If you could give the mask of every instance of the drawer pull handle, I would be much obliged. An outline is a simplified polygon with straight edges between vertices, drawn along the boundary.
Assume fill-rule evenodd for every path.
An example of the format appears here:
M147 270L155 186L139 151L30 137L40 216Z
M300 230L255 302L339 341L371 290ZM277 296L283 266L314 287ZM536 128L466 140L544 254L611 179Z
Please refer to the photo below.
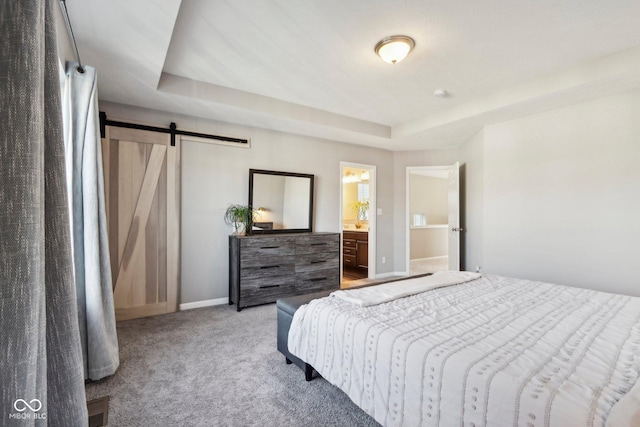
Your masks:
M260 289L275 288L281 286L279 285L262 285L264 286L259 286Z
M260 269L269 269L277 268L281 267L278 265L272 265L270 266L260 266Z
M279 246L261 246L260 249L275 249L279 248Z
M327 261L325 260L320 260L318 261L311 261L310 264L317 264L324 263Z
M317 246L326 245L326 243L311 243L311 246Z
M327 279L326 277L323 277L319 278L314 278L308 279L312 282L314 282L323 281Z

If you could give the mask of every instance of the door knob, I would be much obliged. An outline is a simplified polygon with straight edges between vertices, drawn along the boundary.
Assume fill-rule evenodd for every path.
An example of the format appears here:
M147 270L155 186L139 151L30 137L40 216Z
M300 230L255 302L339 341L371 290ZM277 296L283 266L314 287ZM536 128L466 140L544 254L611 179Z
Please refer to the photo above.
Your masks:
M452 232L461 232L465 230L463 228L459 228L453 227L452 230Z

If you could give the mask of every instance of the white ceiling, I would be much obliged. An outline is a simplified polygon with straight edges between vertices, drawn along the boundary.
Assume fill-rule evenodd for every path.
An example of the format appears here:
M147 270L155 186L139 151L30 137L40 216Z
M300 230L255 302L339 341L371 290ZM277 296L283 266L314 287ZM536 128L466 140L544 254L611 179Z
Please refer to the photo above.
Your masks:
M636 0L496 0L470 1L382 0L352 1L275 0L271 1L195 0L79 1L67 2L82 61L99 69L99 99L210 119L396 150L457 147L485 125L640 87L640 3ZM412 36L417 45L406 60L394 66L383 62L372 50L379 40L394 33ZM452 94L444 99L431 96L440 87Z

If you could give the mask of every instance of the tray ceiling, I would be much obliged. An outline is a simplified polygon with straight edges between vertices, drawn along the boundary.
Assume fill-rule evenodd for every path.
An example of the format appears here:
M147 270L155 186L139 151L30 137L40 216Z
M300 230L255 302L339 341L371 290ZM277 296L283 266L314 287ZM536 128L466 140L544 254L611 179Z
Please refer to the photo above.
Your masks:
M415 0L374 0L365 2L276 0L270 1L141 0L135 2L115 1L67 2L82 60L99 69L99 99L204 118L396 150L457 147L483 126L526 115L640 87L640 33L636 26L640 15L640 3L634 0L569 1L543 0L504 0L428 2ZM384 63L373 51L378 40L393 34L407 34L416 40L415 50L397 66ZM433 97L433 91L442 88L452 95L446 98Z

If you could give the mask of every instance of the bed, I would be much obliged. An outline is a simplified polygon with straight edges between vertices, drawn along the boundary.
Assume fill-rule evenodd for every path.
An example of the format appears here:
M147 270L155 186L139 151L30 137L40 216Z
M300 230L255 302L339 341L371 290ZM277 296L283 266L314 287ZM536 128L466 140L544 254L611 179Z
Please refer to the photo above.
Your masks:
M291 325L278 341L286 340L287 358L305 369L309 380L312 367L328 381L342 390L360 407L384 426L581 426L640 426L640 298L525 280L467 273L444 272L430 276L350 291L339 291L299 306L289 320Z

